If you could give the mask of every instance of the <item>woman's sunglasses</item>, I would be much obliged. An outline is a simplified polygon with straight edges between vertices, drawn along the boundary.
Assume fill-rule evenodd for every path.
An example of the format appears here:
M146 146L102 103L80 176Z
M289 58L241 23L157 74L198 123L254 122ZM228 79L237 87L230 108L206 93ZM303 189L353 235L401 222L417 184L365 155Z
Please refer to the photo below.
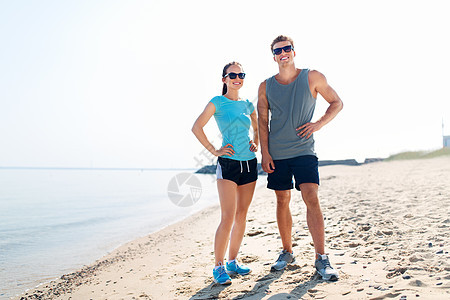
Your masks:
M282 52L283 51L287 53L291 51L292 49L293 51L293 46L291 45L290 45L283 47L274 49L273 52L274 55L280 55Z
M237 73L231 72L227 74L222 78L226 78L227 76L231 79L236 79L237 75L240 79L244 79L246 74L244 73Z

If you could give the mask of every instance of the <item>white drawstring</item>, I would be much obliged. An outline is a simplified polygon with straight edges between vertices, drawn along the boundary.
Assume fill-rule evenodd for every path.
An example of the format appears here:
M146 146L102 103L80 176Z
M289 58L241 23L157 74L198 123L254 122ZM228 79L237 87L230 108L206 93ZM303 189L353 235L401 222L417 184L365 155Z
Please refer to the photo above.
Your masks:
M247 167L247 173L250 173L249 165L248 161L246 161ZM243 173L243 168L242 161L240 161L240 165L241 169L240 173Z

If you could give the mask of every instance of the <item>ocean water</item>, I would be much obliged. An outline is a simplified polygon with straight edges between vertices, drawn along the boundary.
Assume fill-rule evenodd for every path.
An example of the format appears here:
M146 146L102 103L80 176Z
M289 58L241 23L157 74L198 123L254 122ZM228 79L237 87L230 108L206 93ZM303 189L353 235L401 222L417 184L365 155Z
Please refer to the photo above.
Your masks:
M194 174L192 179L199 181L202 187L196 186L194 198L199 200L190 206L184 202L184 207L174 204L169 196L168 189L173 191L174 177L182 173L193 173L193 171L173 170L110 170L0 169L0 298L5 299L71 272L93 262L124 243L158 230L205 208L218 203L217 193L214 176ZM189 189L180 188L179 193L189 193Z

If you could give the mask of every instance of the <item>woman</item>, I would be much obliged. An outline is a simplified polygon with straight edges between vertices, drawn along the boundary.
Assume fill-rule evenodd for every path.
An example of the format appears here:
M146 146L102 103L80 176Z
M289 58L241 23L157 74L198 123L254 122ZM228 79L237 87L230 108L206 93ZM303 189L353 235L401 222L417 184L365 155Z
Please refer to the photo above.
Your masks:
M236 259L244 234L246 223L246 215L253 196L257 178L257 163L255 154L258 143L257 116L253 104L247 100L242 100L239 96L239 91L243 84L245 76L241 64L232 61L224 67L222 75L223 87L222 96L216 96L209 102L194 124L192 131L204 147L214 155L218 156L217 169L217 185L221 209L221 220L216 232L214 248L215 254L215 267L213 271L214 281L221 284L231 284L230 274L246 275L251 271L248 267L238 264ZM204 133L203 128L214 114L215 118L223 138L222 147L218 150L211 144ZM228 244L230 240L228 260L225 269L224 258ZM249 136L250 124L253 128L254 133L253 141Z

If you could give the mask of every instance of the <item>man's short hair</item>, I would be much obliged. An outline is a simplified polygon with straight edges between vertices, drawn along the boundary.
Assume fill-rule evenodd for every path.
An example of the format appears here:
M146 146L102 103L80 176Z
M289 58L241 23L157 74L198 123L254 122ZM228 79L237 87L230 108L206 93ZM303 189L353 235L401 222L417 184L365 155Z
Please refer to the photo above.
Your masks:
M293 38L287 37L289 36L280 35L274 39L271 45L271 51L273 54L273 48L275 44L283 41L289 41L291 43L292 47L294 47L294 43L292 39Z

